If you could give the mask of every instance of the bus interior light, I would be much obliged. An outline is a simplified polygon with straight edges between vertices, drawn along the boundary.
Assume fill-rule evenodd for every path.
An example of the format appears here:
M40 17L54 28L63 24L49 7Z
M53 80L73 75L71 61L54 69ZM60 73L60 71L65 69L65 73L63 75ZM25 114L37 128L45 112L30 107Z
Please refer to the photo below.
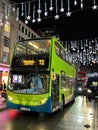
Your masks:
M31 42L28 42L29 44L30 45L37 49L39 49L39 47Z

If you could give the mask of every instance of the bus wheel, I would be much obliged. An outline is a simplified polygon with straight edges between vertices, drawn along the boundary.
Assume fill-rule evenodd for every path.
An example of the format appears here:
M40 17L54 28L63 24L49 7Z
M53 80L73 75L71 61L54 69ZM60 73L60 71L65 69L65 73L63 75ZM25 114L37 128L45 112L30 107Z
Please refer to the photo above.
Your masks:
M61 110L64 108L64 96L62 96L61 101L61 108L60 106Z

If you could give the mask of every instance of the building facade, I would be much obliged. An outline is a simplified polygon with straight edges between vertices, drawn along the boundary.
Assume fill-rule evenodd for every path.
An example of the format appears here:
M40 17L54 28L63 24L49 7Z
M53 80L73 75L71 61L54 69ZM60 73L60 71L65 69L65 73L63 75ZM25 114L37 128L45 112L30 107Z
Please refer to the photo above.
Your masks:
M19 40L24 39L28 39L33 38L40 37L37 33L32 30L26 25L21 21L19 20L15 20L17 19L16 12L15 13L8 2L8 0L1 0L0 3L0 87L1 89L1 84L5 83L3 82L7 83L8 77L9 66L12 54L14 44Z

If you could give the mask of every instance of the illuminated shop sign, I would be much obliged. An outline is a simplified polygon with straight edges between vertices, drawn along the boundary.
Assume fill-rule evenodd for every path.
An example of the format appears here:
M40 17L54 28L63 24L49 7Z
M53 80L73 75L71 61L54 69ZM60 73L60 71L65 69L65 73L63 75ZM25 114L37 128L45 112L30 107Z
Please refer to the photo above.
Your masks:
M9 69L8 68L0 67L0 71L9 71Z

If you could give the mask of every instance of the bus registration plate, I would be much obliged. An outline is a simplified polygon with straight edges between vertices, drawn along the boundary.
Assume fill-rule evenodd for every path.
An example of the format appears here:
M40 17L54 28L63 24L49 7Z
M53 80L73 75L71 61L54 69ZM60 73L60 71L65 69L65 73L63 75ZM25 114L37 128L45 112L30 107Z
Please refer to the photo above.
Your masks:
M30 108L24 107L20 107L20 110L25 111L30 111Z

